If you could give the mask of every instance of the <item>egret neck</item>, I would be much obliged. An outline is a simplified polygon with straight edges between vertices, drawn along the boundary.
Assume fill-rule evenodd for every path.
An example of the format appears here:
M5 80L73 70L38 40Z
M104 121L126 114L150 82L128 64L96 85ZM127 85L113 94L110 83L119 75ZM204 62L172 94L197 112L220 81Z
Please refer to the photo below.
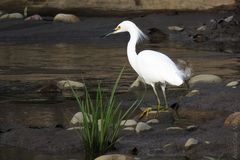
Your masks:
M130 35L130 39L127 46L127 53L128 59L130 64L137 73L137 66L136 68L137 63L137 59L136 46L138 39L138 33L135 31L137 30L131 29L128 31Z

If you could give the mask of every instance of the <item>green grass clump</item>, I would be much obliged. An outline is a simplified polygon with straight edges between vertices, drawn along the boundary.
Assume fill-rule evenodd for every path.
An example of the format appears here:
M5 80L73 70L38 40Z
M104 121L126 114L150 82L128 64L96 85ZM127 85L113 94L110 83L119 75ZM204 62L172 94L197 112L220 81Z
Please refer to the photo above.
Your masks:
M73 94L76 99L80 109L83 115L83 124L80 126L84 129L79 130L84 146L87 159L93 159L96 157L105 153L114 146L114 145L118 140L120 136L120 132L122 128L121 121L127 119L131 113L135 111L139 104L136 100L126 111L122 111L120 107L120 103L116 103L115 99L115 95L118 84L123 71L123 69L119 75L111 92L111 95L107 97L104 94L99 84L95 100L92 99L86 88L86 94L84 100L80 100L75 91L72 89ZM107 100L106 104L102 101L106 99ZM99 120L102 122L99 124Z

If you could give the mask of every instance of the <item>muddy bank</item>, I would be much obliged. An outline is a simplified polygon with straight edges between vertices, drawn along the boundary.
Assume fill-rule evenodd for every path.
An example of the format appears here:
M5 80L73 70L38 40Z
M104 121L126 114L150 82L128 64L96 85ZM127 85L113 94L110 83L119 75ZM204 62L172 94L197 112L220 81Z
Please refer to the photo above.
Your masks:
M29 7L29 13L34 14L44 14L53 15L59 12L66 12L73 13L81 15L107 15L116 15L137 14L141 13L171 10L179 11L183 11L198 10L198 11L205 10L212 10L216 9L221 10L219 9L232 10L236 8L237 2L236 0L213 0L209 1L201 0L195 1L197 0L173 0L169 1L163 0L151 0L147 1L141 0L137 0L133 1L129 0L113 0L115 1L107 0L102 0L101 2L94 0L85 1L73 0L69 1L63 0L48 0L34 1L28 0L30 1L22 0L4 0L0 2L0 9L5 10L9 12L22 12L24 7L27 6Z

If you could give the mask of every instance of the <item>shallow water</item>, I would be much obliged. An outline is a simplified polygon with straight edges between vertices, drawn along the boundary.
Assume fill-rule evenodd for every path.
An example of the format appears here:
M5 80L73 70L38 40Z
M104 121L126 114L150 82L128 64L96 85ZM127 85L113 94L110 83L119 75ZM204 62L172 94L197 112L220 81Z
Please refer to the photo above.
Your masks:
M72 113L76 112L77 108L75 102L71 100L59 99L61 100L46 101L46 97L36 92L38 88L43 85L67 78L71 80L84 81L90 90L93 92L100 81L105 90L109 91L123 66L126 66L120 84L119 93L125 93L128 91L130 84L134 81L137 76L129 65L126 55L126 51L125 47L113 47L100 45L90 46L79 44L73 44L61 43L59 44L0 44L0 80L1 84L0 101L1 105L0 110L0 123L9 124L19 124L31 127L55 127L67 123L65 117L70 117ZM165 53L175 60L178 58L189 61L192 65L194 74L215 74L221 76L225 82L232 80L240 79L240 58L239 54L230 54L217 52L189 50L168 48L161 48L151 45L145 45L144 48L150 48ZM75 159L78 155L72 157L64 156L41 154L7 146L0 146L0 159L18 159L16 156L21 153L22 159L30 160L37 159ZM33 101L39 99L43 98L45 101Z

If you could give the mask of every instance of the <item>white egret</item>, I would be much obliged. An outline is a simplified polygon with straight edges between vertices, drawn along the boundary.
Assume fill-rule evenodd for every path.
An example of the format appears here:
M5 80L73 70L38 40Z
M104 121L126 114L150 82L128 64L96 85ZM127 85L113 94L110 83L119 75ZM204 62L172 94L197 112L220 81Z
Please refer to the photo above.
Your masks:
M144 50L137 54L136 51L136 45L138 41L143 40L146 36L133 22L129 21L123 21L115 28L113 32L104 36L110 36L108 35L124 32L128 32L130 35L130 39L127 46L127 54L129 62L132 67L137 73L141 79L147 84L151 85L156 96L157 100L157 109L158 113L161 110L160 101L158 94L156 90L155 84L159 82L161 83L161 87L163 94L165 102L165 108L162 108L168 110L168 105L166 96L165 92L166 84L174 85L179 86L183 84L185 79L186 79L191 75L186 70L182 70L178 68L176 64L166 55L156 51L150 50Z

